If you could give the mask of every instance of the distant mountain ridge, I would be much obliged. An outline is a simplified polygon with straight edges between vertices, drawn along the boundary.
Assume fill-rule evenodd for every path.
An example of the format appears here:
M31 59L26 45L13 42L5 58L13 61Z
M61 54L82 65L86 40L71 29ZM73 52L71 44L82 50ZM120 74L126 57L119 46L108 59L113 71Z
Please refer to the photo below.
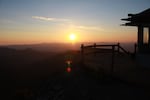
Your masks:
M40 51L44 52L42 51L46 52L44 51L49 52L57 52L55 53L60 52L62 52L70 50L80 50L81 44L87 45L92 44L94 44L94 42L86 42L82 43L77 43L73 44L69 43L46 43L34 44L30 44L16 45L12 45L0 46L1 49L3 47L11 49L12 51L12 49L17 50L26 50L24 49L30 50L28 49L33 50ZM127 50L133 52L134 50L134 43L121 43L119 44ZM101 42L99 42L97 43L95 44L116 44L118 43Z
M39 51L55 52L62 52L73 49L79 49L80 45L81 44L72 44L74 45L67 43L43 43L39 44L35 44L23 45L9 45L3 46L3 47L15 49L20 50L27 49L31 49Z

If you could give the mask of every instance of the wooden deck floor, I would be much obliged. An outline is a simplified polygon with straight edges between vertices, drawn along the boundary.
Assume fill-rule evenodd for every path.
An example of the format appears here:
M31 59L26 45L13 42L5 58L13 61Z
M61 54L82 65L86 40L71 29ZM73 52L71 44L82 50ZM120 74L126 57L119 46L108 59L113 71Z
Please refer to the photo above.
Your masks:
M138 65L139 64L135 61L137 60L132 59L132 58L125 54L115 54L114 59L114 66L112 76L115 77L119 78L119 79L127 81L132 83L137 84L143 85L143 84L147 86L150 86L150 69L143 68L142 66ZM111 73L112 59L111 60L112 54L108 54L107 52L106 54L102 53L104 54L99 54L93 55L95 54L87 55L84 57L84 62L83 62L86 67L90 69L99 73L102 73L108 75Z

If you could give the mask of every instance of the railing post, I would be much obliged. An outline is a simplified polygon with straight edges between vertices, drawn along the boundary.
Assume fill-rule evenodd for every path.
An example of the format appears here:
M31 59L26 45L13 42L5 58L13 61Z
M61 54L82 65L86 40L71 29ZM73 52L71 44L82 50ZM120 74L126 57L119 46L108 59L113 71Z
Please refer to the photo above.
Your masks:
M94 43L94 48L96 48L96 43Z
M120 43L117 44L118 48L117 52L119 53L120 51Z
M96 46L96 43L94 43L94 56L96 56L96 48L95 50Z
M111 77L113 75L114 65L114 59L115 51L115 47L116 46L112 45L112 56L111 69L111 73L110 71Z
M83 64L84 61L84 44L81 44L81 60Z

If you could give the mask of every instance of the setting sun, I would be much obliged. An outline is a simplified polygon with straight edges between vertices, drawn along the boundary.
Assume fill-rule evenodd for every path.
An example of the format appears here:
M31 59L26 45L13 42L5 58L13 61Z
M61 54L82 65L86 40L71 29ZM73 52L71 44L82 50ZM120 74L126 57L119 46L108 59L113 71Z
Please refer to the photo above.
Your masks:
M72 34L69 35L69 39L73 41L74 40L76 39L76 35L72 33Z

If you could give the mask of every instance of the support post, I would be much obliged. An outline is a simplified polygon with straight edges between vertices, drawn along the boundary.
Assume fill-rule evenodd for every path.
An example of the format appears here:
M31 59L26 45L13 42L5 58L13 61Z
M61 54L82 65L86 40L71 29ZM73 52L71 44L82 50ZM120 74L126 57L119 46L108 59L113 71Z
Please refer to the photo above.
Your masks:
M139 25L138 28L138 43L137 41L138 45L138 52L141 52L142 51L143 41L143 26Z
M137 52L137 44L135 42L134 49L134 54L138 53Z
M148 27L148 44L150 48L150 27Z

